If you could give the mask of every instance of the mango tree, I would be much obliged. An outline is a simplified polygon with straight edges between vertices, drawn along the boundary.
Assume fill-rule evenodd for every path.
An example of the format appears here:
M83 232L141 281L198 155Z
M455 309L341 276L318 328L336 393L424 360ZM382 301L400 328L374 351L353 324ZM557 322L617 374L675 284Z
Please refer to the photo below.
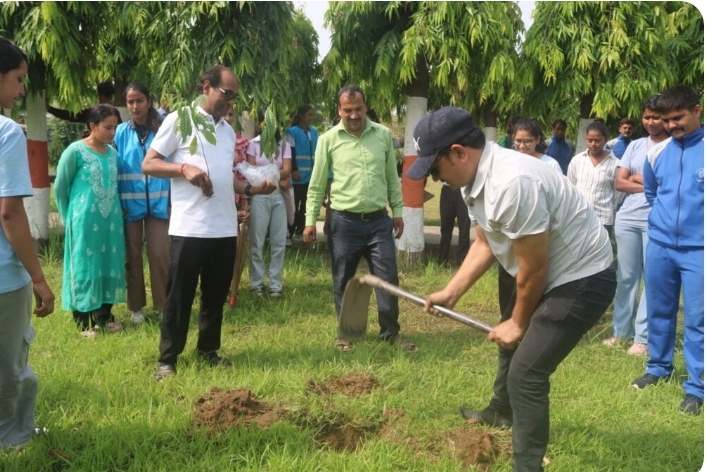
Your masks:
M424 182L410 181L404 174L417 157L412 137L415 126L430 108L452 104L472 110L483 120L482 106L489 106L492 111L506 112L512 106L505 99L514 81L519 35L523 28L519 8L515 2L331 2L326 15L326 24L332 29L332 46L323 63L328 92L332 97L340 87L348 83L356 83L366 90L368 105L389 120L391 110L397 110L399 118L405 117L405 139L402 183L403 191L405 232L397 247L409 257L417 258L424 250L423 218ZM487 123L494 125L494 114L489 112Z

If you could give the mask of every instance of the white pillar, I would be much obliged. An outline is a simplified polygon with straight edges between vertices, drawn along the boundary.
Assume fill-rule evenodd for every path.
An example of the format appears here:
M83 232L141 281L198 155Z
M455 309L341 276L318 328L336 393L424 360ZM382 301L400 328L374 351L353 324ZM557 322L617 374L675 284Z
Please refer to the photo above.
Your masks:
M484 134L486 138L487 141L490 141L497 142L497 128L495 127L487 127L485 128L484 129Z
M428 99L424 97L417 97L407 96L407 103L405 133L404 158L402 184L404 205L403 209L404 231L402 237L396 240L397 249L411 253L421 253L424 249L424 186L423 181L413 181L407 178L404 174L416 159L417 155L413 137L414 129L419 122L427 113Z
M587 128L594 120L590 118L579 118L579 126L576 141L576 147L575 154L579 154L587 149L586 140L587 132Z
M49 237L48 225L50 186L48 175L48 154L47 143L48 131L46 113L45 93L42 91L35 94L28 94L26 98L26 111L27 143L30 171L34 195L23 200L28 217L31 231L32 238L46 241Z
M252 119L248 111L243 111L240 118L240 122L242 129L242 135L247 139L251 139L255 137L255 120Z

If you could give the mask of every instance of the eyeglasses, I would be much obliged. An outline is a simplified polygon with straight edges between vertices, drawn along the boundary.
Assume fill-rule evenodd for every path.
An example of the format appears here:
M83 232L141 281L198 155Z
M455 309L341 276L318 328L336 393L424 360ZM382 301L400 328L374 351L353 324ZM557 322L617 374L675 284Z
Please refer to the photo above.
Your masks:
M222 88L218 87L218 89L227 101L231 101L235 100L238 96L238 93L231 91L227 91Z
M439 170L439 163L442 155L438 155L428 173L432 178L438 178Z
M514 141L514 145L517 147L522 145L524 146L528 146L534 142L536 140L534 139L515 139Z

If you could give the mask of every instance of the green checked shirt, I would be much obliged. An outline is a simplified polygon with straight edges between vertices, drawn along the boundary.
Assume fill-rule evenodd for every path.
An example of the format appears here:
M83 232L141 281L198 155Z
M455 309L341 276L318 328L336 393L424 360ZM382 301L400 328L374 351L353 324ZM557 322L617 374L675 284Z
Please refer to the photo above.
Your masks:
M390 206L394 217L402 217L402 192L397 170L391 130L368 119L360 139L348 133L341 122L320 137L316 148L315 161L307 197L306 218L306 226L315 226L317 217L323 202L330 170L333 175L330 193L331 209L359 213L373 212Z

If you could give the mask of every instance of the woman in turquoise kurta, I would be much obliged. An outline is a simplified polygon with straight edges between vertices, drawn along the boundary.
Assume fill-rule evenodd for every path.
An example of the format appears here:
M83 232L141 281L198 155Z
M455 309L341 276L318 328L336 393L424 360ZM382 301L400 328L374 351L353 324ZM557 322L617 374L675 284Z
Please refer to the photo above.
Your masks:
M62 298L62 307L73 312L74 319L86 337L95 337L94 325L113 331L121 330L123 326L116 322L110 312L114 303L125 301L126 286L125 269L125 246L121 206L117 189L117 152L110 144L113 140L118 122L118 112L113 106L101 104L92 108L88 118L89 133L87 137L68 146L62 155L58 164L54 189L58 210L66 228Z

